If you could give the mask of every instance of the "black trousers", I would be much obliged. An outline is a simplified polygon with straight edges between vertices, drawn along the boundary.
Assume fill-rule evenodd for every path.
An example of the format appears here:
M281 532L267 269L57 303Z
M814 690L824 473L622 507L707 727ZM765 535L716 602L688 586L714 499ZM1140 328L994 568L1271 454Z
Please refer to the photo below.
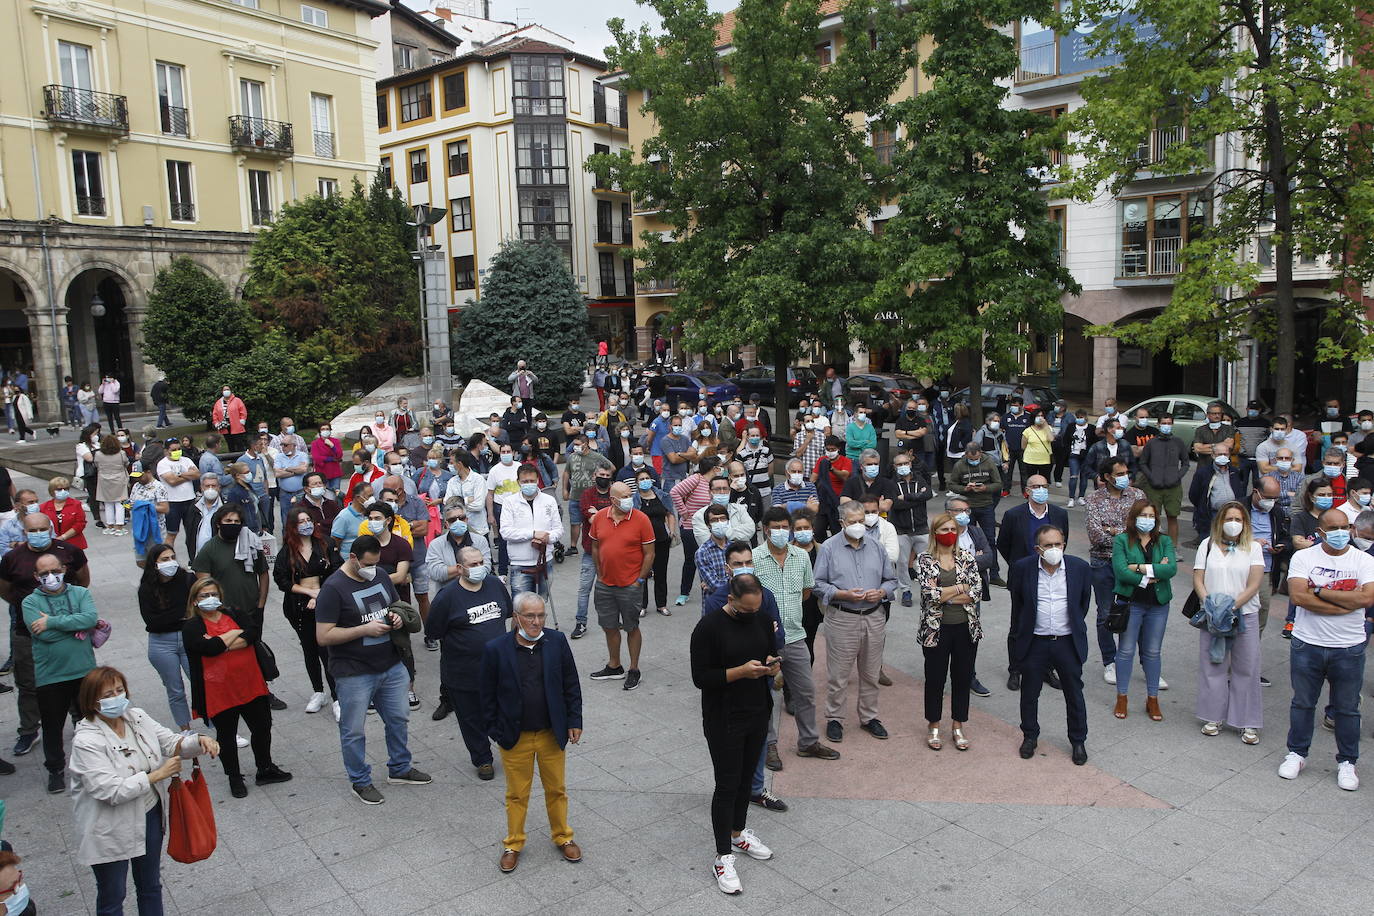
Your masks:
M122 427L121 405L117 403L102 402L106 417L109 424L111 433Z
M698 543L692 530L684 528L680 529L683 552L683 560L679 595L688 595L696 573L695 554L698 547Z
M950 685L951 719L961 723L968 721L971 683L973 677L977 646L971 637L968 624L942 624L938 643L933 647L923 647L924 661L924 701L926 722L940 722L943 717L944 688L948 677Z
M672 542L670 538L664 538L655 540L655 554L651 574L653 580L655 604L653 606L659 608L666 608L668 603L668 568L669 558ZM642 590L641 605L649 608L648 597L648 584L646 580Z
M1082 661L1078 658L1071 636L1053 637L1033 636L1029 653L1021 661L1022 682L1020 697L1021 729L1026 738L1037 739L1040 733L1038 717L1038 701L1046 671L1053 669L1059 676L1066 705L1067 733L1071 743L1083 743L1087 736L1087 718L1082 679Z
M306 670L314 692L323 692L325 679L327 680L331 697L337 701L337 692L334 678L329 672L327 647L319 645L316 638L316 621L313 611L301 608L289 608L284 608L284 615L297 635L302 650Z
M713 768L715 785L710 806L712 826L717 855L732 854L731 836L733 831L744 829L752 791L753 779L768 733L768 717L750 723L704 723L703 727Z
M61 773L65 768L64 731L68 718L74 723L78 717L77 698L82 678L42 685L36 688L42 732L42 742L44 754L44 764L49 773Z
M475 767L493 763L493 754L490 741L484 726L484 717L481 707L479 692L475 689L463 689L441 684L441 696L453 707L461 735L470 757L471 763Z
M813 666L815 661L814 644L816 635L821 624L824 620L824 616L820 609L818 599L813 591L811 596L804 601L802 622L805 633L805 640Z
M220 758L225 774L231 777L241 776L236 738L238 723L241 718L250 729L250 742L257 769L261 771L272 765L271 748L271 729L272 715L267 694L243 704L225 709L210 719L216 730L216 738L220 746Z

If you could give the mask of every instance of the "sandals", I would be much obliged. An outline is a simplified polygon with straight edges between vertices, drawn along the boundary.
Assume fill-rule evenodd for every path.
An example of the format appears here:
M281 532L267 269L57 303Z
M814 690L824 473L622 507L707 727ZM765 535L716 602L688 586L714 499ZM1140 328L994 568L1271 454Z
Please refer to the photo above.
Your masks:
M1202 726L1201 733L1206 736L1216 736L1220 733L1221 727L1219 723L1215 722L1207 722Z
M1119 693L1118 692L1113 714L1118 719L1126 719L1128 714L1128 695Z
M958 751L967 751L971 745L970 741L966 738L961 727L953 727L952 732L955 746Z
M927 744L930 749L937 751L941 750L943 745L940 738L938 726L929 727L929 732Z
M1158 697L1147 697L1146 708L1146 715L1153 721L1158 722L1163 720L1163 716L1159 706Z
M1252 728L1246 728L1241 730L1241 734L1240 738L1242 742L1247 745L1257 745L1260 740L1257 730Z

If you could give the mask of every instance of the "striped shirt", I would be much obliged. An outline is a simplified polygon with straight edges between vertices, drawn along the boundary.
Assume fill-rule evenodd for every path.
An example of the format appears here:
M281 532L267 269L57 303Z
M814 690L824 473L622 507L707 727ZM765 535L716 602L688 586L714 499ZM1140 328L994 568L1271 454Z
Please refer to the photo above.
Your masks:
M696 513L710 502L709 480L701 475L694 473L672 487L670 495L674 508L683 528L687 530L693 530L692 518Z
M784 643L790 643L805 638L806 633L802 623L804 590L815 588L814 572L808 555L799 547L789 544L784 562L781 566L767 546L756 548L753 553L753 562L755 573L764 587L773 593L777 602L784 631Z

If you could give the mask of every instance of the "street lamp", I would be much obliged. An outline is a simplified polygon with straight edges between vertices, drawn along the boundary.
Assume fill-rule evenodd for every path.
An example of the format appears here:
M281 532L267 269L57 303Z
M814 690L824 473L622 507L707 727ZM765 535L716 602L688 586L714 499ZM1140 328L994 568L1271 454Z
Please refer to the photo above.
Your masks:
M411 254L417 263L421 312L423 354L425 383L428 398L431 402L442 393L442 399L446 402L451 396L452 390L450 368L447 364L448 354L447 337L443 341L443 345L434 347L435 352L431 353L431 329L437 337L440 328L430 329L432 319L428 275L436 258L438 246L426 246L423 241L426 231L443 221L448 211L425 204L417 204L412 207L413 217L407 224L416 230L416 250ZM437 374L439 378L449 380L446 384L447 390L437 392L434 362L442 359L445 363ZM443 319L447 322L447 308L443 309ZM431 305L437 308L442 304L437 301ZM436 270L442 271L441 263Z
M94 318L100 318L106 315L106 308L103 300L96 291L91 298L90 309L91 313Z

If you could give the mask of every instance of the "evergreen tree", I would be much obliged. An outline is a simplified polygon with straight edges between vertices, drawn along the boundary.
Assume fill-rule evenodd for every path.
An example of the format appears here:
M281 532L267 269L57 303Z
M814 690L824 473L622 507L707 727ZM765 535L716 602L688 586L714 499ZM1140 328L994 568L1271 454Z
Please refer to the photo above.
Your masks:
M534 391L539 404L554 404L581 395L585 367L591 352L586 304L568 268L562 251L550 243L508 240L492 259L479 300L470 304L460 314L453 342L452 372L465 382L476 377L504 391L511 388L507 378L521 358L539 378Z

